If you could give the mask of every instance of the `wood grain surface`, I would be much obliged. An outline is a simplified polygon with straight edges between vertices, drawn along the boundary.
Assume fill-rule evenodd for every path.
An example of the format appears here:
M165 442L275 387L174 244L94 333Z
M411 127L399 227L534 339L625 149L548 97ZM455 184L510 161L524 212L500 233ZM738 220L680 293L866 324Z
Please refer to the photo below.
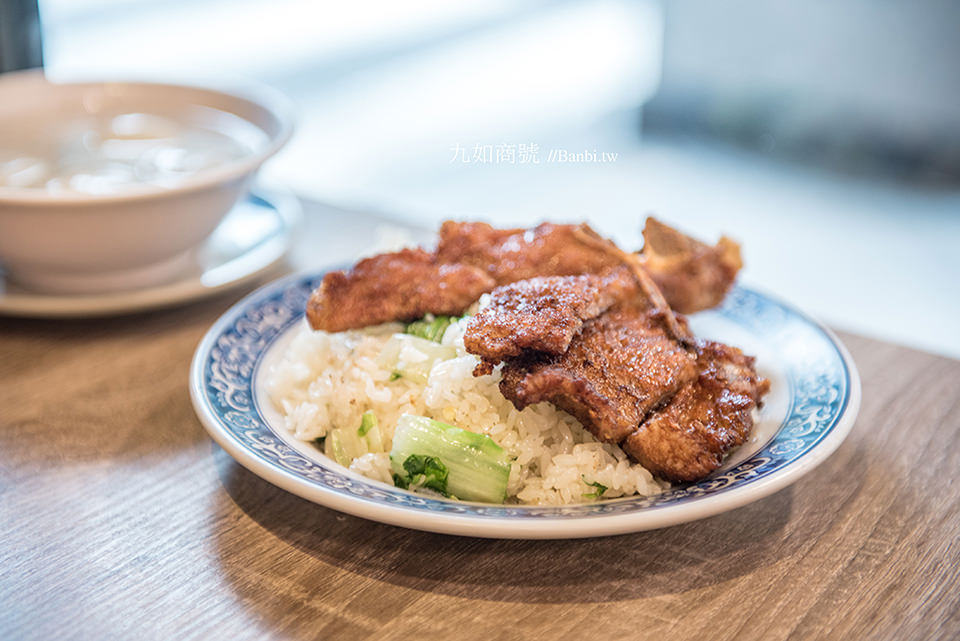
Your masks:
M192 409L187 386L189 361L202 335L239 294L231 294L180 309L101 320L63 321L0 319L0 639L378 639L710 639L957 639L960 629L960 362L850 335L844 336L864 379L862 413L848 440L816 472L767 499L714 518L656 531L599 539L533 542L468 539L403 530L336 513L279 490L238 465L208 438Z

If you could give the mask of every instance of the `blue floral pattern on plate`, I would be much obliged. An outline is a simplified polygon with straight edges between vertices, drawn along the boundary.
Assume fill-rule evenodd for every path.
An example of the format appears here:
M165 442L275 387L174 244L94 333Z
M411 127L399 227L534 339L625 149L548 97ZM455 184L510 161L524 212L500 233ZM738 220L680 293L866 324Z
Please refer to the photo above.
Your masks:
M676 486L656 496L626 498L560 507L472 504L418 495L344 473L343 469L318 454L314 459L289 446L264 416L256 390L258 370L268 349L275 341L302 321L306 300L324 275L292 276L259 289L231 309L211 329L195 354L191 384L196 410L213 436L256 473L268 468L303 487L310 486L351 501L369 502L422 513L443 514L481 520L586 519L626 514L647 513L736 492L790 469L833 435L832 452L849 428L859 402L859 382L847 353L827 330L791 307L750 289L735 287L721 307L711 311L767 343L778 346L789 390L786 415L772 439L749 459L696 483ZM835 433L843 422L842 434ZM447 530L428 526L423 529Z

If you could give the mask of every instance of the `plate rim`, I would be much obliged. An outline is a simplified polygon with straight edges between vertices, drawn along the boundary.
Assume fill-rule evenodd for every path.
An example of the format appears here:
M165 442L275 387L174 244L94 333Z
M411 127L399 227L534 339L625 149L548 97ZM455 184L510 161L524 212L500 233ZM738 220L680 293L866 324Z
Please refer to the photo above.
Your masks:
M537 518L502 517L415 510L409 507L340 492L276 466L244 448L222 424L213 408L207 402L203 383L205 366L217 338L249 307L261 302L264 297L302 280L318 278L333 268L299 271L263 285L233 305L217 319L197 346L190 367L189 388L195 411L209 436L237 462L254 474L280 488L307 500L347 514L391 525L436 533L485 538L516 539L565 539L620 535L676 525L706 518L738 508L771 495L794 483L830 457L849 435L858 415L862 392L859 372L847 348L831 329L812 316L779 298L757 288L736 286L741 290L768 300L788 310L822 333L839 357L846 385L845 402L828 432L805 453L764 477L700 500L695 497L687 502L647 507L632 512L574 517L541 516ZM304 317L301 312L256 355L256 364L250 374L251 388L255 387L257 371L271 345ZM609 499L604 504L628 501L637 497ZM543 506L510 506L514 508L537 508ZM277 434L270 425L265 423L270 431ZM371 479L363 479L369 483L379 483ZM256 399L251 398L251 405L256 406Z

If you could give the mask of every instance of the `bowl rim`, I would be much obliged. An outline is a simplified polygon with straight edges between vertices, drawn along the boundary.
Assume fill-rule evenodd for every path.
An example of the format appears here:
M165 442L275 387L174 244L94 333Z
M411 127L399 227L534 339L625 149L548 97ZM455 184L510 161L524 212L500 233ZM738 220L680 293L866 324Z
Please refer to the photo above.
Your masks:
M268 143L256 152L211 168L202 170L184 179L171 189L150 184L115 193L97 194L78 192L49 193L45 189L0 186L0 204L38 205L53 207L103 203L116 203L160 199L202 190L233 181L254 173L263 163L278 152L292 137L295 124L295 109L291 100L274 88L251 80L231 78L227 83L182 81L174 82L117 78L52 80L41 68L7 73L0 75L0 93L31 85L52 87L101 89L121 86L154 90L185 91L241 102L264 111L277 122L278 128L274 136L255 123L251 123L268 136Z

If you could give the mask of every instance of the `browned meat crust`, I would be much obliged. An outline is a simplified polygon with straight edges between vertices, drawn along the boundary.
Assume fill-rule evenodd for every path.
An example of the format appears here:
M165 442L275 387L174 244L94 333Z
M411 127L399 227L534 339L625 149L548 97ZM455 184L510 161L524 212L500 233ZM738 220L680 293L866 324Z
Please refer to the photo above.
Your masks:
M395 320L406 320L427 314L461 314L477 297L497 286L537 277L600 274L625 264L632 272L644 296L652 303L672 336L689 347L693 339L678 322L669 303L675 301L684 312L719 303L740 266L737 246L724 238L714 249L654 221L647 223L645 252L639 255L626 253L585 225L542 224L531 230L517 229L498 230L484 223L460 223L448 221L441 226L437 251L432 254L422 250L407 250L366 259L349 271L330 273L308 302L308 320L315 329L339 331ZM657 286L662 283L671 294L666 297Z
M711 341L699 341L697 346L699 374L696 381L683 387L665 407L654 413L621 444L625 451L653 473L669 481L692 481L703 477L717 469L728 451L744 442L753 426L752 412L769 388L769 381L757 375L754 366L754 358L744 355L739 349Z
M360 262L352 270L329 273L307 303L307 318L312 328L334 332L396 320L407 320L421 317L427 313L456 315L462 313L483 293L491 291L495 286L537 276L570 275L602 272L619 264L620 260L580 239L584 230L596 236L586 225L554 225L545 223L532 230L515 229L499 230L483 223L457 223L447 221L441 228L438 248L435 254L418 249L379 255Z
M584 233L600 238L588 225L559 225L544 223L531 230L520 229L498 230L485 223L463 223L448 221L441 226L436 258L442 263L460 263L475 266L487 272L501 285L540 276L559 276L602 273L622 263L619 258L583 240Z
M309 324L314 329L334 332L392 321L418 319L428 313L453 315L460 314L484 293L491 290L495 284L492 278L483 271L469 265L437 263L433 254L420 249L406 249L399 252L378 255L361 261L352 270L329 272L308 301L306 313Z
M722 237L716 245L711 247L668 226L653 218L648 218L643 231L645 244L640 255L643 267L659 287L670 307L682 313L689 314L718 305L730 289L742 264L739 245L726 237Z
M577 417L599 440L618 444L635 430L650 410L671 398L681 387L695 379L697 372L693 358L667 334L656 312L630 308L610 311L584 323L582 331L570 344L566 352L558 356L525 355L508 361L502 369L501 392L519 409L540 401L547 401Z
M476 374L489 374L496 364L506 359L517 356L528 350L550 354L563 354L582 327L584 321L596 317L617 303L629 300L641 304L645 301L629 269L619 267L604 275L587 274L576 276L559 276L532 278L496 288L492 293L490 303L471 319L464 336L466 351L481 357Z

